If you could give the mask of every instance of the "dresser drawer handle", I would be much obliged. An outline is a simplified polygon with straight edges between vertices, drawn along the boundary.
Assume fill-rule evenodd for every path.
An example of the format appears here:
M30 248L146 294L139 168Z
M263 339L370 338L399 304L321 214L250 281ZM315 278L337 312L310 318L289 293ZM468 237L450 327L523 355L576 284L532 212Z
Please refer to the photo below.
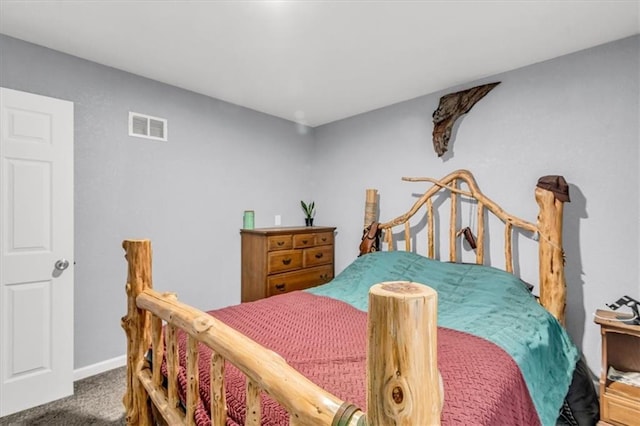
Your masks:
M284 245L285 242L283 241L277 241L277 245L280 246Z
M276 283L275 288L280 291L284 291L285 289L285 284L283 283L281 284L277 284Z
M302 240L302 244L306 245L308 242L308 240Z
M315 256L316 259L321 259L323 257L323 253L316 253Z
M284 265L289 265L291 263L292 259L290 258L286 259L283 259L282 262Z
M321 274L320 277L322 280L327 280L329 277L329 275L327 274Z
M326 237L322 237L324 238L321 238L322 242L326 242L328 239Z

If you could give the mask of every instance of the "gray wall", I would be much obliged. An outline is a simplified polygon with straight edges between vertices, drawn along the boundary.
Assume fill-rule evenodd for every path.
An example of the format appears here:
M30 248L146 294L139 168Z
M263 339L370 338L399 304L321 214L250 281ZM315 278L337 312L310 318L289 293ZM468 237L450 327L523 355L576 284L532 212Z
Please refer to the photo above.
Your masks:
M572 202L565 205L565 240L569 294L567 327L578 344L583 347L592 370L599 371L599 336L590 314L622 294L639 295L640 132L639 119L639 36L630 38L489 78L301 132L295 124L0 35L0 86L75 101L76 302L76 369L124 354L125 342L118 322L125 309L124 283L125 273L120 240L129 237L150 237L154 244L154 274L156 288L177 290L182 300L208 310L239 302L239 230L244 209L256 209L256 226L272 226L274 214L282 214L283 225L298 225L302 219L298 204L300 198L317 200L317 223L337 226L337 272L354 260L361 233L365 188L374 187L380 190L382 219L402 214L412 195L425 187L421 184L400 182L400 176L442 176L457 168L471 169L488 195L512 213L535 221L537 210L532 191L539 176L562 173L571 185ZM431 115L441 95L489 81L503 81L458 122L448 155L439 160L431 146ZM169 119L169 142L162 143L127 137L127 113L131 110ZM530 282L537 282L536 245L524 236L518 236L517 270ZM502 245L502 228L490 226L498 235L490 241L496 248ZM502 258L495 254L490 260L501 266Z
M121 241L126 238L151 238L154 249L154 285L161 290L175 290L185 302L207 309L240 303L240 230L244 209L256 210L256 226L273 226L275 214L282 214L283 224L303 224L298 200L311 197L304 177L309 174L313 131L305 128L302 135L293 123L0 35L0 86L73 101L75 105L75 320L75 368L82 367L123 355L125 351L125 339L119 323L126 310L124 288L126 273ZM128 136L128 111L134 111L168 119L168 142L157 142Z
M314 180L317 200L325 222L336 224L340 232L337 247L338 270L342 269L354 258L361 235L365 188L379 188L381 201L381 220L388 220L404 212L412 201L411 195L424 190L426 184L401 182L401 176L423 176L440 177L461 167L473 171L482 189L510 213L535 221L537 213L533 192L538 177L550 174L563 174L570 184L571 203L565 204L564 238L567 264L566 271L568 286L567 327L577 344L582 347L592 370L599 372L600 352L599 330L593 323L592 312L624 294L640 296L639 253L639 214L640 182L639 161L640 37L636 36L446 90L316 128L314 150ZM455 140L443 158L436 157L431 140L431 115L443 94L493 81L503 82L472 108L456 127ZM528 282L537 283L537 247L527 237L518 236L518 270ZM502 267L503 227L491 227L492 231L491 245L498 250L491 259L494 265ZM469 222L465 213L462 222Z

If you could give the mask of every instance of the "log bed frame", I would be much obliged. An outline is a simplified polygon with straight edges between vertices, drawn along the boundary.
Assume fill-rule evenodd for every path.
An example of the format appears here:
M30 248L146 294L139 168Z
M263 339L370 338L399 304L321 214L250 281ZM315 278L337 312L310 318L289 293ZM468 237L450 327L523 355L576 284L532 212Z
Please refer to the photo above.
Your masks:
M224 377L225 360L236 366L247 378L246 392L247 406L246 425L260 425L260 392L266 393L288 411L291 425L386 425L439 424L444 395L437 368L437 293L427 286L408 282L390 282L377 284L371 288L369 298L367 373L367 413L318 387L290 366L278 354L263 347L208 314L178 301L175 293L159 293L152 289L151 262L151 244L149 240L124 240L123 245L128 263L127 293L128 310L121 322L127 336L127 389L123 399L128 425L169 424L195 425L194 413L199 401L198 344L206 345L213 350L210 361L211 425L223 426L227 418ZM540 209L536 225L507 213L480 191L471 173L465 170L458 170L439 180L428 178L402 178L408 181L427 181L433 184L404 215L380 225L388 250L394 249L393 228L404 225L405 250L411 251L410 219L423 206L427 206L427 257L435 256L433 196L447 190L451 199L449 261L456 261L458 207L463 196L477 201L477 238L476 263L484 262L485 210L495 214L505 225L505 270L513 273L512 234L515 227L539 236L540 303L563 324L566 295L562 241L563 202L557 199L552 191L535 188L535 197ZM178 362L177 329L187 332L187 397L183 404L179 401L177 380ZM366 190L365 225L375 220L377 194L375 190ZM166 355L168 376L166 388L159 368ZM165 343L167 350L153 350L151 365L146 358L149 347L162 348ZM407 318L413 318L411 329L403 328ZM422 334L426 338L418 342L410 337ZM388 329L395 329L395 339L389 339ZM423 329L415 330L416 323Z

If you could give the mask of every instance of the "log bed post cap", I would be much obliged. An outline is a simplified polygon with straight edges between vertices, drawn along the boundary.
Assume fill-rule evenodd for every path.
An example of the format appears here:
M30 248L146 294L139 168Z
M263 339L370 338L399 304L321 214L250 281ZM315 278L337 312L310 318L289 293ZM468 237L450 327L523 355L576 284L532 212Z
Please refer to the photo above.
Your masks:
M539 188L552 192L557 200L564 202L570 202L569 186L564 177L560 175L549 175L540 177L536 185Z
M122 246L125 250L127 246L132 245L149 243L150 245L150 239L125 239L124 241L123 239Z
M390 281L376 284L370 288L370 293L377 296L392 297L407 299L408 298L418 298L436 296L437 292L429 286L418 283L406 281Z

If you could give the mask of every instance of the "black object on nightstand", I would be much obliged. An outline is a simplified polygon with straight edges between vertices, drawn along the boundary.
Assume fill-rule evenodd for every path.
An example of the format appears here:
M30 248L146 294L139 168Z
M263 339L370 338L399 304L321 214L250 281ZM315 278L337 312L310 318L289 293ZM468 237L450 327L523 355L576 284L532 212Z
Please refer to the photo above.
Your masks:
M629 325L640 325L640 315L639 311L640 303L636 300L627 295L623 296L615 302L606 305L611 309L615 311L621 307L626 306L631 308L634 314L634 317L628 319L625 317L618 317L617 319Z

